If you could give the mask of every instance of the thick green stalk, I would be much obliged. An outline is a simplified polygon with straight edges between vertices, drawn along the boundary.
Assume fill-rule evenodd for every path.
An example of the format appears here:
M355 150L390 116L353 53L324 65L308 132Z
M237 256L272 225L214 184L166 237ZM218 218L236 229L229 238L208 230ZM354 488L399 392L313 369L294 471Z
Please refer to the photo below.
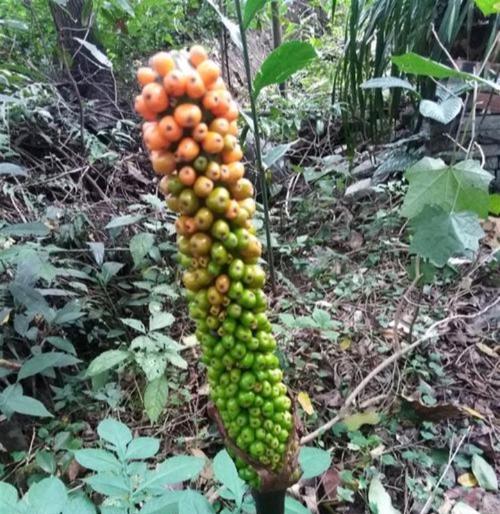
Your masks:
M246 34L244 26L240 0L235 0L235 4L237 13L241 37L248 91L250 99L251 113L254 129L256 156L258 172L261 184L264 212L267 250L273 294L276 294L276 280L270 228L269 202L265 174L262 159L259 125L255 99L253 92L252 79Z

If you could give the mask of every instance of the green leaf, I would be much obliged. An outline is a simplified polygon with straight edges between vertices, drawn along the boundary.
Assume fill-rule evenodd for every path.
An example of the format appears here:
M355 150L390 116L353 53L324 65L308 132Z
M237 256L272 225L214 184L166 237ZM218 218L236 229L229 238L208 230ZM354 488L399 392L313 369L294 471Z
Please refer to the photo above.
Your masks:
M489 206L489 211L493 214L497 216L500 215L500 194L495 193L490 195Z
M259 95L260 91L265 87L272 84L279 84L284 82L296 72L310 64L317 56L316 52L312 46L308 43L299 41L291 41L282 44L267 56L256 75L254 82L254 94L255 98Z
M76 37L73 38L89 51L94 59L104 66L108 68L112 68L112 63L102 51L95 45L86 40Z
M488 188L493 176L483 169L477 161L467 160L448 167L442 160L425 157L407 170L405 177L409 183L409 188L405 198L401 213L405 217L412 218L419 214L425 206L434 205L440 207L447 212L470 211L475 212L482 218L487 217L489 202Z
M290 149L297 141L293 141L290 143L288 143L277 145L272 148L262 156L263 163L267 169L272 166L286 155L286 154Z
M104 284L106 284L124 267L123 263L114 262L110 261L111 262L105 262L102 266L100 277Z
M21 384L13 384L6 387L0 394L0 411L4 412L8 418L15 412L31 416L40 417L53 417L52 415L41 402L33 398L29 397L23 395L23 390Z
M127 478L123 475L118 475L107 472L97 474L85 479L85 482L96 492L115 498L126 498L130 493L130 485Z
M184 491L179 501L179 514L215 514L215 511L212 506L204 496L197 492L192 490L188 490Z
M154 423L158 420L166 404L168 397L168 383L166 378L164 375L148 383L144 393L144 405L146 412L151 422Z
M392 505L391 499L389 495L386 491L379 479L375 477L372 480L369 487L368 496L369 504L372 514L400 514L400 511L396 510Z
M49 228L44 224L40 222L30 222L28 223L24 223L9 225L0 229L0 235L5 236L30 237L28 236L38 237L42 237L47 236L50 232Z
M32 507L36 514L60 514L67 500L67 493L66 488L62 481L55 477L51 477L42 480L32 485L27 494L27 503Z
M126 451L125 455L125 459L129 460L142 459L147 459L152 457L158 453L160 447L160 443L159 439L151 437L139 437L132 440L129 444Z
M473 473L477 480L479 485L484 489L488 491L498 491L498 480L494 468L484 459L480 455L474 454L472 458L471 468Z
M149 330L152 331L159 330L172 325L176 318L170 313L164 312L160 312L150 317L149 326Z
M120 473L121 465L117 458L112 453L102 449L81 449L74 452L76 461L82 466L93 471L100 472L105 472L107 471Z
M205 459L197 457L187 456L182 455L169 458L159 465L155 471L150 473L144 482L140 486L138 491L143 491L152 488L162 487L192 479L197 477L202 470L205 464Z
M301 447L299 454L299 464L303 472L302 479L309 479L323 474L330 466L332 461L332 457L330 453L322 449L310 447Z
M0 163L0 175L21 176L25 177L29 175L28 174L25 167L16 164L3 162L5 163Z
M76 350L72 343L68 340L62 337L56 336L49 336L45 338L45 342L46 341L56 348L72 355L76 355Z
M81 360L72 355L61 352L45 352L47 353L42 353L35 356L26 361L22 366L18 374L18 381L34 375L38 374L55 367L61 367L72 366L82 361Z
M140 320L129 318L120 318L120 321L126 325L143 334L145 334L146 330L144 325Z
M55 314L54 310L49 305L41 293L32 287L19 283L14 282L10 284L9 291L17 302L25 306L29 313L38 314L42 315L45 320L50 323L54 320Z
M56 469L56 463L54 455L52 452L44 450L37 452L35 459L36 463L39 467L42 470L46 473L51 475L55 473Z
M145 503L144 507L140 510L140 514L178 514L178 505L179 501L183 495L183 491L167 491L161 496L153 499Z
M99 423L97 430L100 438L114 445L124 456L127 445L132 439L132 433L128 427L123 423L111 418L107 418Z
M217 4L212 0L207 0L208 2L217 13L221 21L228 31L231 39L238 49L241 51L243 50L240 31L238 25L237 25L223 14L220 10Z
M428 100L422 100L419 107L421 115L425 117L430 118L443 124L448 124L459 114L463 107L463 103L460 97L451 97L439 103Z
M479 240L485 235L476 215L470 212L448 213L437 207L429 207L411 220L410 227L413 234L410 246L410 252L419 255L439 267L445 266L449 258L456 256L464 256L471 252L477 251L479 247Z
M285 514L311 514L309 510L301 503L293 498L287 496L285 499Z
M131 353L127 351L123 350L109 350L102 353L97 357L90 363L86 373L87 377L93 377L98 375L115 367L119 364L123 362L131 357Z
M153 234L149 233L138 233L131 238L129 245L130 250L135 266L137 267L141 264L153 246L155 239Z
M361 84L361 88L366 89L381 88L379 89L397 88L401 88L413 91L416 91L416 87L406 80L402 79L398 77L379 77L377 78L370 79Z
M94 506L87 496L83 494L77 494L71 496L65 506L62 514L96 514L96 510Z
M500 0L474 0L477 6L482 12L486 16L493 14L500 14Z
M348 431L353 432L358 430L364 425L377 425L380 421L380 416L377 412L373 411L366 411L353 414L344 418L343 423L347 427Z
M105 247L103 243L101 242L88 242L87 244L89 247L91 251L95 261L98 266L101 266L103 263L105 251Z
M112 219L105 227L107 229L114 229L119 228L137 223L137 222L142 220L145 217L142 215L124 215Z
M223 484L232 494L235 500L237 508L241 506L246 489L247 489L244 481L239 476L235 465L233 461L226 450L221 450L216 456L213 461L213 467L215 478Z
M267 0L247 0L244 5L243 20L243 25L246 30L258 11L262 9L266 5Z
M117 3L122 10L127 13L130 17L134 17L135 15L134 9L128 1L129 0L117 0Z
M0 482L0 514L17 514L18 510L17 511L16 507L18 500L18 495L17 490L13 486L9 484L4 482Z

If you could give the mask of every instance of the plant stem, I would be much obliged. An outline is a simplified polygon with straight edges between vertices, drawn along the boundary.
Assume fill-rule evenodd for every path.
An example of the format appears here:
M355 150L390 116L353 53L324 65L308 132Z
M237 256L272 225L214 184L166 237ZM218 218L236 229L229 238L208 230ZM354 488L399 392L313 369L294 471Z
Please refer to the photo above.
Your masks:
M285 510L285 500L286 490L273 491L269 492L260 492L255 490L251 492L255 501L257 514L284 514Z
M247 86L250 100L251 112L254 127L255 145L257 165L261 184L264 212L264 221L266 236L267 250L270 272L271 283L273 294L276 294L276 280L270 228L269 201L264 168L262 161L260 135L255 98L253 92L252 79L248 49L245 28L244 29L240 0L235 0L235 3L240 31L247 82Z
M272 32L273 40L273 49L277 48L281 45L282 39L282 33L280 19L280 8L278 0L272 0L271 3ZM283 83L279 84L279 89L280 93L284 98L286 95L286 85L284 81Z

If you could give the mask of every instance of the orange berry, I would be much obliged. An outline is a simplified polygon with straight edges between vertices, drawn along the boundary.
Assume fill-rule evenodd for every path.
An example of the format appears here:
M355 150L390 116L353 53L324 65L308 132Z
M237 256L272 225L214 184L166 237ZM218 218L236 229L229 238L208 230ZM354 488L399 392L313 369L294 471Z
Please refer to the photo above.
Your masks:
M230 122L229 134L236 136L238 135L238 125L236 120L234 120Z
M193 189L196 195L200 198L207 198L214 188L214 183L210 179L205 176L199 176L194 184Z
M229 106L224 115L224 116L228 121L232 122L236 121L239 116L239 109L237 103L233 100L229 101ZM232 135L237 135L237 124L236 126L236 133Z
M176 97L184 95L186 91L187 83L187 78L181 71L177 70L173 70L164 77L163 84L165 89L168 94Z
M197 176L196 171L190 166L184 166L179 172L178 177L181 183L186 186L191 186L195 183Z
M175 155L171 152L165 151L153 151L151 155L151 161L153 169L158 175L168 175L175 171L176 167Z
M155 81L158 77L158 73L156 71L149 67L142 67L138 68L136 76L138 81L141 86L143 86L150 83Z
M186 235L187 233L185 225L185 221L190 218L189 217L185 215L180 215L175 222L175 226L177 234L182 235Z
M167 109L169 105L168 97L166 92L164 88L159 84L155 82L144 85L142 93L147 109L153 112L157 113L163 111Z
M194 67L198 67L202 62L208 59L208 55L205 49L200 45L193 45L190 50L189 55L189 59L191 63Z
M237 161L241 161L243 157L243 153L239 144L232 150L223 150L222 155L222 159L225 164L229 164Z
M189 74L188 73L187 78L186 91L189 97L194 99L201 98L205 94L206 90L205 85L199 74L197 72L193 72Z
M146 120L151 121L156 120L156 114L148 109L145 102L144 98L141 94L135 97L134 107L135 111Z
M159 150L164 150L169 149L170 143L162 134L157 126L149 130L143 135L144 142L147 148L152 151Z
M224 149L227 150L234 150L238 144L238 139L234 136L227 134L224 138Z
M244 177L244 175L245 171L244 166L241 162L237 161L238 162L233 162L227 165L228 171L229 171L229 175L228 182L231 183L235 183L239 180Z
M214 91L210 91L204 96L203 101L203 105L205 109L209 110L213 110L217 106L220 101L220 90L212 90Z
M222 294L224 294L228 292L230 287L230 280L227 274L222 274L217 277L217 278L215 282L215 286L218 292Z
M152 56L149 61L150 66L161 76L165 76L175 68L175 62L168 52L161 51Z
M177 141L182 138L183 132L182 128L178 125L173 116L168 115L162 118L159 123L159 129L163 136L168 140L172 142Z
M205 85L209 85L215 82L220 76L220 69L218 65L213 61L208 59L200 63L197 70L201 77Z
M251 198L254 194L254 190L253 185L250 180L246 179L247 178L242 178L237 181L231 188L231 192L233 196L236 200L243 200L247 198Z
M196 218L189 217L187 218L186 218L184 222L184 226L185 230L188 235L194 234L197 230L197 223L195 219Z
M216 132L224 136L228 133L230 128L228 120L224 118L216 118L211 122L209 127L211 131Z
M225 217L230 220L231 220L235 219L238 215L240 208L238 203L236 200L232 199L233 200L230 200L229 204L225 212Z
M207 87L208 90L215 90L220 89L225 90L226 88L226 86L222 77L219 77L217 80Z
M187 162L192 161L198 156L200 152L200 148L197 142L190 138L183 138L179 143L176 153L176 157L181 161L185 161Z
M215 182L219 181L221 178L221 169L218 163L214 161L210 161L208 165L206 170L205 171L205 176L206 176L210 179Z
M202 117L202 113L199 107L193 104L186 103L180 105L175 108L174 113L174 117L176 122L183 128L193 128L201 122Z
M204 123L199 123L193 130L192 135L196 142L202 142L204 139L208 131L208 126Z
M224 165L220 166L220 179L222 182L226 182L226 183L230 181L230 173L229 169L227 165Z
M224 140L222 136L218 133L209 131L206 135L202 143L203 149L208 153L214 154L219 153L224 149Z

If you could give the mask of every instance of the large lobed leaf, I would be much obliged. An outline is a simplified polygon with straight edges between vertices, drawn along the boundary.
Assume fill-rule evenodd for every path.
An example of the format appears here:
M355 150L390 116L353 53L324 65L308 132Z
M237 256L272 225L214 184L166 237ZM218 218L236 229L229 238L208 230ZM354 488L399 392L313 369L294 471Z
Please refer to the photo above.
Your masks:
M489 202L488 187L492 179L492 175L483 169L477 161L468 160L449 166L440 159L425 157L407 170L405 176L409 183L409 188L402 209L402 215L408 218L414 218L427 206L432 205L436 206L447 212L473 211L483 218L488 215Z

